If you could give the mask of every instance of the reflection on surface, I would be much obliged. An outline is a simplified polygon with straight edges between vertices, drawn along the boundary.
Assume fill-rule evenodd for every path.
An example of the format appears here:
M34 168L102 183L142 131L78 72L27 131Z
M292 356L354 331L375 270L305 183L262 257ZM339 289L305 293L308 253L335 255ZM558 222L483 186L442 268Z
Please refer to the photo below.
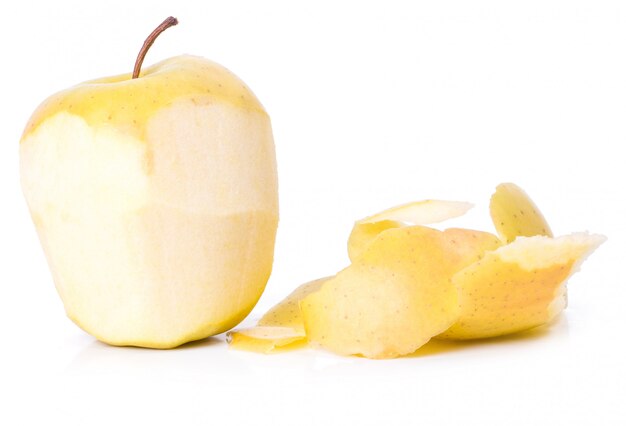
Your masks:
M242 380L263 383L268 381L289 382L295 377L323 380L334 376L340 372L343 377L355 377L365 373L375 376L388 377L406 374L406 364L411 363L414 373L427 371L434 363L451 362L460 367L459 359L467 360L473 356L486 357L496 356L504 361L521 353L549 351L568 343L569 335L568 322L564 314L551 324L520 333L496 338L466 341L432 340L413 354L409 356L392 360L369 360L364 358L339 356L323 350L305 349L267 355L230 349L222 335L186 344L176 349L165 350L130 347L114 347L94 340L86 342L62 373L66 376L92 379L96 377L117 378L162 381L177 381L221 384L227 387Z
M223 375L226 371L235 372L245 370L245 363L240 362L236 357L229 356L227 347L222 336L218 336L187 343L177 348L167 350L132 347L116 347L94 340L83 347L65 369L64 373L68 375L117 375L141 377L146 376L152 377L164 375L179 379L191 377Z

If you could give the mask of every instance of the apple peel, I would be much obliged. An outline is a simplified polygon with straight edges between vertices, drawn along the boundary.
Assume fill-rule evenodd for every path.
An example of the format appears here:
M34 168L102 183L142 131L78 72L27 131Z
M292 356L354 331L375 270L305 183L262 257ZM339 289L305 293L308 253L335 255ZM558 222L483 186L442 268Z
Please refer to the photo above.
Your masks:
M371 358L390 358L412 353L437 334L451 326L458 317L457 293L450 280L453 274L474 261L486 249L492 249L501 244L496 237L488 233L457 229L442 231L420 226L390 229L378 235L353 263L324 284L320 290L307 296L300 304L309 341L339 354L350 355L356 354Z
M292 349L298 347L302 344L306 344L306 335L290 327L268 326L258 326L227 333L226 339L232 348L268 354L282 350Z
M354 226L348 240L348 254L352 261L359 256L371 241L380 233L386 230L406 226L406 224L425 225L442 222L463 215L474 206L466 202L438 200L423 200L394 207L357 221Z
M543 215L535 204L525 191L518 186L512 183L503 183L498 185L495 192L492 196L490 202L490 212L492 220L497 231L502 240L508 243L512 242L519 236L524 236L528 237L538 235L542 235L552 237L553 235L549 226Z
M519 237L512 243L486 254L484 258L455 274L452 280L458 291L459 297L459 320L437 338L449 339L473 339L499 336L518 332L548 323L565 308L564 292L567 279L577 270L582 262L606 239L602 236L582 233L559 237L554 239L545 236Z
M498 186L490 201L490 213L498 234L459 228L452 228L441 231L424 226L462 215L472 206L468 203L433 200L411 203L389 209L356 222L349 238L348 247L351 264L336 275L302 285L265 315L253 329L229 333L233 347L269 353L298 343L321 347L342 355L358 355L373 359L391 358L412 353L432 338L457 340L493 337L519 332L548 323L566 307L566 281L605 239L602 235L579 233L554 238L546 220L529 196L518 186L508 183Z
M297 288L282 301L269 310L258 322L258 326L288 327L298 331L304 332L304 325L301 312L299 306L300 301L310 294L319 290L324 282L328 281L331 277L327 277L304 283Z
M326 277L302 284L291 293L283 300L269 310L258 322L256 327L232 331L227 333L227 340L231 346L238 349L270 354L280 349L291 348L296 343L306 343L306 337L302 315L299 304L301 300L310 294L319 290L323 284L332 277Z

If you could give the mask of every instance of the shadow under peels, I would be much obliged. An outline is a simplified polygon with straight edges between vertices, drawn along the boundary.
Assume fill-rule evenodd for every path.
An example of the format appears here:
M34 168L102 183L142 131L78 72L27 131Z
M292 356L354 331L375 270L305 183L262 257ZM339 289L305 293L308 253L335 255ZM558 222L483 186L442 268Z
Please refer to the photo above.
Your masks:
M433 356L464 350L469 350L473 348L495 345L518 344L523 342L534 341L550 335L568 333L567 320L562 314L552 322L527 330L512 334L496 337L465 340L446 340L433 338L426 344L413 353L405 356L408 358L415 358Z

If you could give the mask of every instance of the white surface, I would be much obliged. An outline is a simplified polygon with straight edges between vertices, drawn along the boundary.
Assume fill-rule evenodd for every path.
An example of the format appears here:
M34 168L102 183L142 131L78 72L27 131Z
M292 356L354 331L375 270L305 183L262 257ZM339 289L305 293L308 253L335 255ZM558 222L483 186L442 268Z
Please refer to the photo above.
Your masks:
M626 202L624 159L626 96L626 3L619 1L543 1L519 2L483 1L357 3L313 2L303 7L294 2L108 2L97 5L82 1L15 2L5 7L0 35L3 42L0 167L2 209L0 254L4 271L0 294L1 359L0 370L0 424L149 424L455 424L619 424L626 415L626 351L624 341ZM492 189L501 181L515 181L531 194L557 234L586 230L606 234L609 239L570 282L570 307L553 327L521 336L470 344L429 344L414 357L385 361L345 358L310 350L270 356L229 351L222 336L171 351L108 347L95 341L65 318L19 188L17 146L23 126L38 103L51 93L86 79L129 71L144 37L170 13L182 22L155 42L146 64L180 53L200 54L226 65L250 85L272 115L279 165L281 216L274 273L248 324L301 282L334 273L347 264L346 241L353 220L399 203L426 198L470 200L477 208L453 224L489 229L487 202Z

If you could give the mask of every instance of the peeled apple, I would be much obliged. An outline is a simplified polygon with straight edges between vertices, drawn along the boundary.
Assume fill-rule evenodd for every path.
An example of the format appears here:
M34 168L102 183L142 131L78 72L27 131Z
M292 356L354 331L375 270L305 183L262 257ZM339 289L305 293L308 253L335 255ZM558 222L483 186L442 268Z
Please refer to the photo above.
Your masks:
M137 77L125 74L88 81L52 95L37 108L27 125L20 142L20 167L22 188L56 286L68 316L84 330L106 343L167 349L234 328L252 309L263 291L271 271L278 218L277 178L274 145L269 116L251 90L229 70L207 59L186 55L174 57L142 70Z

